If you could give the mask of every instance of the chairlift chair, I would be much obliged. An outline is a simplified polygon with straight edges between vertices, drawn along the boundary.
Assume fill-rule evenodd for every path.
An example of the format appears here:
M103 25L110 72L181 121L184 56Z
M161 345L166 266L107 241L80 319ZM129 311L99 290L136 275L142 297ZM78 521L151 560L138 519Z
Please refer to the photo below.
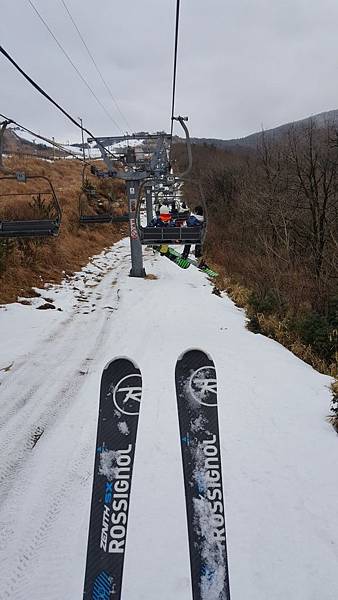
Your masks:
M141 185L139 191L138 200L136 206L136 225L140 242L144 245L153 245L155 246L163 244L177 245L186 244L202 244L205 238L206 232L207 222L206 205L201 185L197 182L190 180L185 180L185 182L194 185L198 191L199 200L194 204L199 204L203 207L204 215L204 221L203 226L189 227L184 225L178 226L150 227L149 225L143 226L141 222L141 208L144 198L143 190L145 185L149 185L152 180L145 180Z
M121 215L114 215L114 213L106 210L104 211L91 214L88 211L88 206L92 205L95 210L98 211L100 206L100 202L107 201L107 198L98 191L96 187L90 183L86 176L86 170L89 165L85 164L83 169L82 180L82 188L79 197L79 222L84 225L91 224L103 224L125 222L129 222L129 215L128 213ZM99 177L103 177L105 173L101 174L100 170L91 167L91 173Z
M2 176L0 176L0 209L1 207L1 199L8 198L31 197L32 201L37 200L40 202L47 198L49 199L48 213L52 213L53 217L44 217L36 219L11 219L0 216L0 238L27 238L56 236L59 232L61 222L62 212L55 191L51 182L46 176L38 175L27 175L23 172L16 172L18 173ZM31 181L41 181L46 182L48 189L42 190L18 192L5 192L1 190L1 183L6 181L9 182L17 182L25 184Z

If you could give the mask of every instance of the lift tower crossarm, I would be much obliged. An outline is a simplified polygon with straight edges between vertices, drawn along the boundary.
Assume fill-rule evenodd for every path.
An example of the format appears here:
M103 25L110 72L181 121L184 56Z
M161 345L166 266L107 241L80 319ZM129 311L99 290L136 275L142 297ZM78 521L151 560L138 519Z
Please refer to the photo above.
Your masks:
M119 136L110 136L91 138L87 139L88 143L94 142L98 142L100 144L105 147L114 144L112 143L117 143L125 141L134 140L155 140L161 138L161 137L167 140L170 140L170 135L164 132L161 132L152 134L143 132L139 132L139 133L127 135Z

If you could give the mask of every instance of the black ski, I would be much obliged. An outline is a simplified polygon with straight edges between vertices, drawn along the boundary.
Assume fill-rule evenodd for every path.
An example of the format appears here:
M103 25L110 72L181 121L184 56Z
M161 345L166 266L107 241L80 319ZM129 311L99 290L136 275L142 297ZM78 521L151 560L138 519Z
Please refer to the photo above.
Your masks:
M194 349L186 352L178 359L175 373L183 468L188 527L193 600L230 600L230 592L226 541L225 516L223 493L217 404L217 384L215 367L212 359L202 351Z
M142 390L142 380L140 370L131 360L124 358L116 358L107 365L102 373L95 462L85 580L83 598L87 600L120 600L121 592L131 485L138 420Z

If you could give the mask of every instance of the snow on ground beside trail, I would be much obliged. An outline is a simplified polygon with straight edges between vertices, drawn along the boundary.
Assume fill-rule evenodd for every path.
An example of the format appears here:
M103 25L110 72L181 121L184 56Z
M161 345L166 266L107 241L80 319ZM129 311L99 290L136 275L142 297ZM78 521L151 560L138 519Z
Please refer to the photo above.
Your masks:
M123 589L123 600L191 600L191 591L186 520L173 369L177 358L186 348L201 347L213 356L218 374L219 411L232 600L336 600L338 552L338 439L325 419L330 407L329 378L319 374L277 343L245 329L245 314L226 297L214 296L207 277L193 267L183 271L168 260L145 249L145 270L159 278L150 280L129 278L130 259L127 239L93 259L86 268L61 284L45 287L29 306L18 304L0 306L0 600L78 600L82 598L93 468L100 378L104 365L117 355L129 356L138 363L143 375L143 392L131 497ZM38 310L39 306L51 301L56 309Z

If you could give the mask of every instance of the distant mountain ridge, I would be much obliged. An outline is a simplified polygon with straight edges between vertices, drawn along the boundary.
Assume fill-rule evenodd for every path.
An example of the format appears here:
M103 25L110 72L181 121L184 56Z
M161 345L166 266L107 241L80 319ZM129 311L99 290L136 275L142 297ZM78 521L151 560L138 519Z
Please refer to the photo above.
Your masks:
M35 143L23 138L12 128L9 128L5 130L4 139L4 146L3 148L4 154L8 154L15 153L13 154L21 153L24 155L52 158L56 156L65 156L67 154L57 149L54 150L42 143Z
M324 127L328 122L334 125L338 125L338 109L336 109L316 114L297 121L291 122L266 130L254 133L244 137L227 140L210 138L191 138L191 142L198 144L206 144L221 148L230 149L256 148L259 141L263 134L270 138L278 139L284 135L293 124L296 128L307 124L311 119L319 127Z
M264 135L271 138L277 139L285 134L291 126L300 127L307 124L312 119L318 127L324 127L328 122L338 127L338 109L334 109L316 114L297 121L287 123L264 131ZM19 152L30 154L42 154L51 155L51 148L41 143L34 143L21 137L17 132L8 127L4 137L4 153ZM245 137L226 140L217 138L200 138L194 137L190 140L196 144L206 144L225 149L238 149L239 151L247 149L255 149L259 141L263 134L260 130ZM62 151L55 150L54 154L62 156ZM175 135L174 141L181 141L183 140ZM71 144L80 148L82 144Z
M22 138L15 132L13 128L9 128L5 131L4 140L4 152L8 153L13 152L18 152L31 151L35 144Z

